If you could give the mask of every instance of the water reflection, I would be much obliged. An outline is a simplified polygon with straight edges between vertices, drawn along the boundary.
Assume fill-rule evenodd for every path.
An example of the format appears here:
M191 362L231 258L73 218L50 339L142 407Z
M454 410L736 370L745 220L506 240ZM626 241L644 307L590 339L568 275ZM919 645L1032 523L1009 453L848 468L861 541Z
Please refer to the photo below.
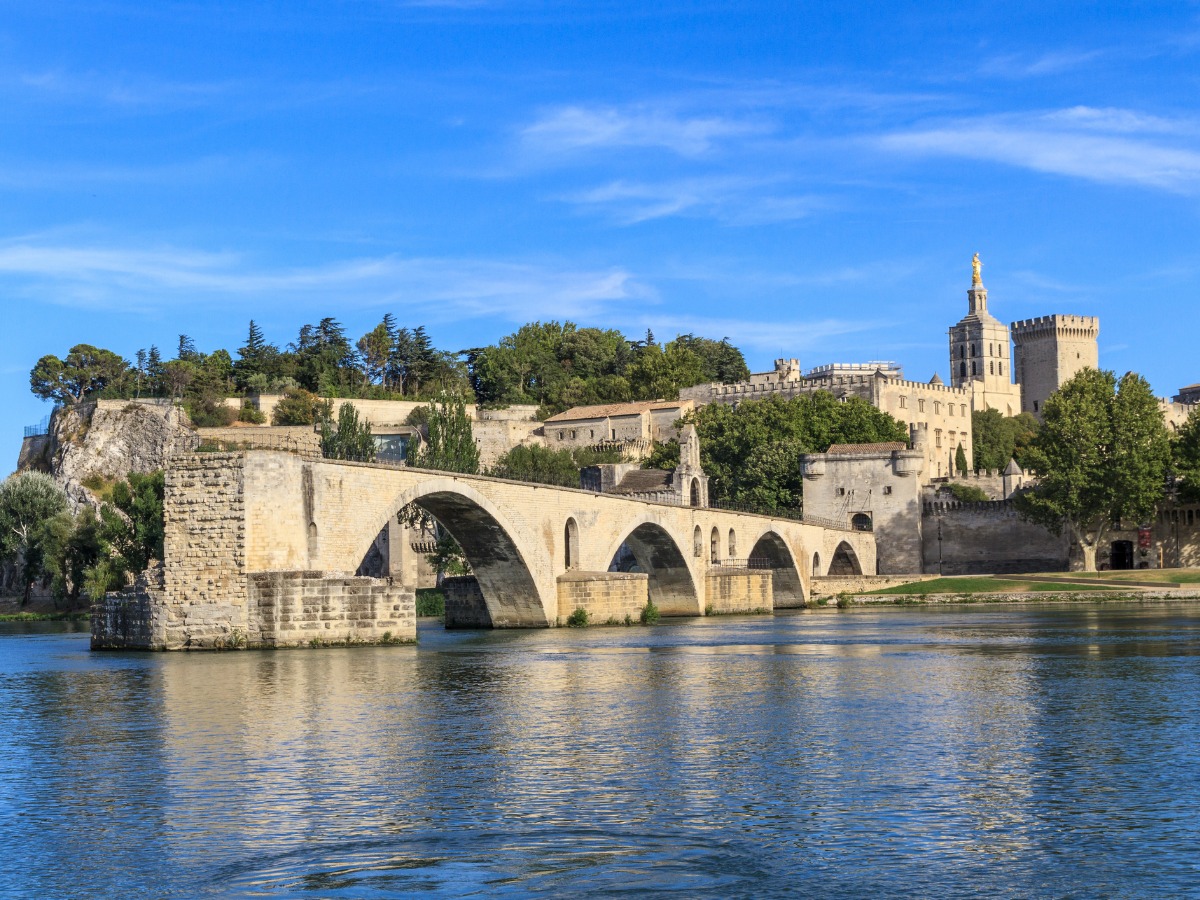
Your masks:
M0 631L0 841L0 881L7 896L386 896L400 894L644 893L669 888L697 895L914 893L1023 895L1181 893L1195 884L1197 700L1200 606L848 611L692 621L654 628L458 634L422 626L420 647L186 655L88 654L85 635L58 629Z

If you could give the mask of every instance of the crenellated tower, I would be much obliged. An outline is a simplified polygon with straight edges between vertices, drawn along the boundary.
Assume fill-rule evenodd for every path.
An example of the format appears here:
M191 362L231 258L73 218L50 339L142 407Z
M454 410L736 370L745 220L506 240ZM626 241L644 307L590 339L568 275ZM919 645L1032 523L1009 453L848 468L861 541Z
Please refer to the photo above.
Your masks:
M1045 399L1083 368L1098 368L1098 342L1099 322L1098 317L1056 314L1015 322L1012 326L1017 374L1022 388L1022 411L1034 413L1040 420Z

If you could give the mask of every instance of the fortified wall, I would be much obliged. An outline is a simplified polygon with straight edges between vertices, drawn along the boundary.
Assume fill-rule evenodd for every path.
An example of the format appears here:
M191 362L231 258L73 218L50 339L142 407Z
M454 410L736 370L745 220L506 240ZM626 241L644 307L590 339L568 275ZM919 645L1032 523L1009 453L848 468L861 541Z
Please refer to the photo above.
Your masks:
M947 575L1002 574L1066 571L1069 567L1069 541L1065 535L1054 535L1041 526L1021 520L1011 500L981 502L937 501L924 503L921 518L923 572Z

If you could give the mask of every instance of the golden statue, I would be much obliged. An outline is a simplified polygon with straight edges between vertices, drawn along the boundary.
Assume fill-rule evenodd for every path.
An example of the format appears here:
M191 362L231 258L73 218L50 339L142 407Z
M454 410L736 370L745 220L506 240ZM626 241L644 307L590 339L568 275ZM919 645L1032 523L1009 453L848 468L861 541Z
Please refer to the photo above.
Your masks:
M972 270L973 268L972 283L973 286L982 286L981 273L982 263L977 252L973 255L972 262Z

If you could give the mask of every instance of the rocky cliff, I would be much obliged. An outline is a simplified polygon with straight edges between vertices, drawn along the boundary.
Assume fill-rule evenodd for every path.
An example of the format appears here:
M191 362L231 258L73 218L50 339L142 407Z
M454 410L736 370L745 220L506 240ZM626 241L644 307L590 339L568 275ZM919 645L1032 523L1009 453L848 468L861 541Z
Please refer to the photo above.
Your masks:
M58 409L52 418L48 446L40 459L67 493L71 506L76 510L85 505L97 505L97 499L85 484L122 478L130 472L147 473L163 468L168 456L197 447L199 439L184 410L165 403L118 401L99 401Z

